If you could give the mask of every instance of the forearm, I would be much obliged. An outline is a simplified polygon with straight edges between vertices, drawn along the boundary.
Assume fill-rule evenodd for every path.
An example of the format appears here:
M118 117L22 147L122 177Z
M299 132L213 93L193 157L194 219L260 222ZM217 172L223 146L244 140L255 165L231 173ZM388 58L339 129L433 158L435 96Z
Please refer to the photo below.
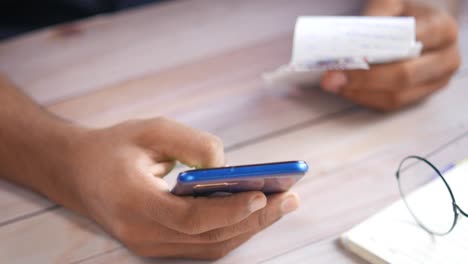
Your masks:
M0 76L0 177L7 179L18 184L23 185L52 197L57 195L59 180L57 176L65 173L67 167L70 162L69 158L74 146L74 140L82 129L48 113L27 96L22 93L4 76Z

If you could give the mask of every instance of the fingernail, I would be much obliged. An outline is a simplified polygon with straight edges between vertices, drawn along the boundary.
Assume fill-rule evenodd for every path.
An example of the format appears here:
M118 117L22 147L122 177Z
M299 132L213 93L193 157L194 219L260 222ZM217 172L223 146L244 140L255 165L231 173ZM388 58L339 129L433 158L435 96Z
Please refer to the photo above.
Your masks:
M341 89L347 82L348 81L345 73L338 71L336 72L331 72L327 73L327 74L323 80L322 85L323 90L334 94L339 93Z
M266 197L263 195L256 195L249 203L249 208L250 212L254 212L266 206L267 200L266 202Z
M294 195L290 195L284 199L281 204L281 211L285 214L289 213L297 209L299 205L299 201L297 197Z

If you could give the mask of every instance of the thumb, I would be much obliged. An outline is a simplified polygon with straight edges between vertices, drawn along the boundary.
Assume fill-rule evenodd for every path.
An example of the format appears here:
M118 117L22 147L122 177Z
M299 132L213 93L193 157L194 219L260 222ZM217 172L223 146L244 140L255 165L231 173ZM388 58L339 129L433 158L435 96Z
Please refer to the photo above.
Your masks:
M363 15L368 16L398 16L402 15L404 8L404 1L402 0L369 0L366 5L363 11Z

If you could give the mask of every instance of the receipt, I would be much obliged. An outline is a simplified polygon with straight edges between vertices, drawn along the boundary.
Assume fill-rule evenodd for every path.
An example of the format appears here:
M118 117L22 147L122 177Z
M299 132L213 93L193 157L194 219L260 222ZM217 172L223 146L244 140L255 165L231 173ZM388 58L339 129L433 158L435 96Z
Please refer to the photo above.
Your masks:
M323 72L330 70L340 70L369 69L371 64L386 63L416 57L420 55L422 48L422 43L416 41L415 19L411 17L379 17L316 16L312 17L299 17L296 23L294 37L292 56L290 63L280 67L275 71L263 75L264 79L271 84L278 83L301 84L305 83L314 84L318 83Z

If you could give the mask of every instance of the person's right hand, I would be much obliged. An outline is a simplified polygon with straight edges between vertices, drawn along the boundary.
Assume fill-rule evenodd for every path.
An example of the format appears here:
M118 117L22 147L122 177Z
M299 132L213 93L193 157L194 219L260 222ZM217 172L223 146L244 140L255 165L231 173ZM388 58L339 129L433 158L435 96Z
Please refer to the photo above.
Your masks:
M70 143L70 151L64 154L65 168L51 179L47 190L41 190L55 201L83 214L93 219L121 241L133 251L142 256L214 259L222 257L260 231L275 222L285 214L298 208L298 198L294 193L288 192L266 197L262 192L245 192L223 197L179 197L170 193L166 182L161 178L173 168L176 160L191 166L204 167L224 166L224 155L222 142L216 137L163 118L156 119L126 122L109 128L82 131L76 141Z

